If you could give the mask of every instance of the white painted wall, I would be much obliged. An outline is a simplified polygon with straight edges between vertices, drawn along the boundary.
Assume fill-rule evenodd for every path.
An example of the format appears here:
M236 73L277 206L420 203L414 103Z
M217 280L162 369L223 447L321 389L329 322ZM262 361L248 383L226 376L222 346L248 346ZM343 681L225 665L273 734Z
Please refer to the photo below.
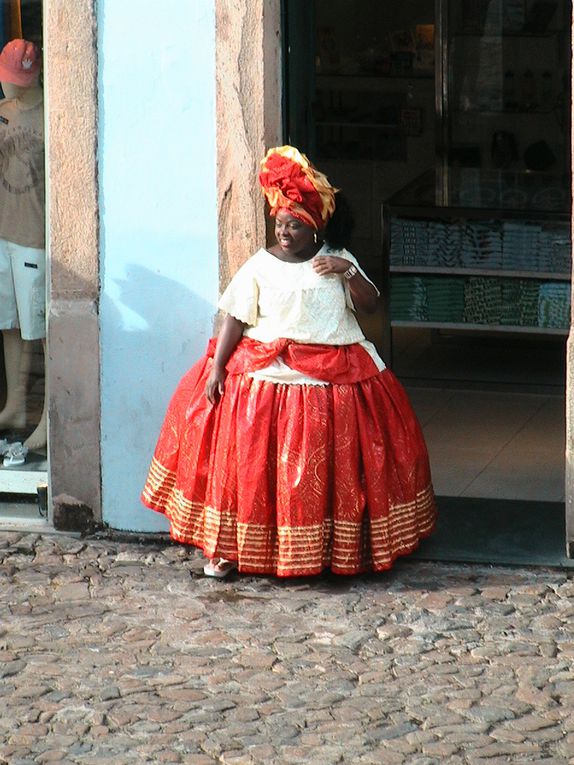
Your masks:
M165 410L178 378L201 356L211 332L218 287L215 116L215 0L120 0L98 0L99 76L99 148L101 239L101 321L103 521L116 529L148 531L168 529L164 518L140 505L139 498Z

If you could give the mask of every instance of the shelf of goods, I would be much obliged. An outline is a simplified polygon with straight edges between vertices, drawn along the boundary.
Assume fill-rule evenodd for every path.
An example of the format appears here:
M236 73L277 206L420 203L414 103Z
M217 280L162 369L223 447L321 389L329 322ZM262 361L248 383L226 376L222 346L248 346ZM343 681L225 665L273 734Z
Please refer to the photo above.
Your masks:
M571 301L570 294L571 250L569 221L510 218L470 219L420 219L394 215L390 219L390 234L388 239L390 283L390 314L392 326L419 326L474 330L525 332L544 334L566 334L569 328Z

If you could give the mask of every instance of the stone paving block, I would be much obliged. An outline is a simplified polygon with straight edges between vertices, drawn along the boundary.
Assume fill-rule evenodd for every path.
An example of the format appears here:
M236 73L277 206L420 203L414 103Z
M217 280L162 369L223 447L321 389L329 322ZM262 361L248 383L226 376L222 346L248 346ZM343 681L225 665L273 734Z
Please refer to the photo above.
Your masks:
M544 746L545 746L552 742L559 742L564 741L564 731L560 725L557 725L551 728L545 728L540 730L529 732L527 739L532 742L538 742Z
M68 584L63 584L56 589L54 595L56 599L61 602L69 602L75 600L80 600L90 598L89 588L88 583L76 581Z
M527 714L518 719L506 723L506 727L512 730L528 733L551 727L555 724L555 720L535 714Z
M362 765L380 765L383 763L386 765L402 765L405 761L405 755L401 752L396 752L390 751L386 748L380 747L358 758L356 761ZM345 759L343 762L347 762Z
M0 665L0 680L8 677L13 677L26 668L26 664L25 661L19 660L14 658ZM9 655L12 657L18 656L14 652Z
M156 758L158 763L182 763L182 756L176 752L164 751L156 754Z
M450 757L458 752L460 746L444 741L423 744L422 749L423 753L432 756L437 756L442 762L446 758Z
M252 757L248 754L238 754L234 752L229 753L224 751L220 756L219 761L224 765L256 765Z
M520 743L504 742L498 742L481 748L474 753L474 756L483 759L498 756L507 756L520 755L539 754L539 748L534 742L527 740Z

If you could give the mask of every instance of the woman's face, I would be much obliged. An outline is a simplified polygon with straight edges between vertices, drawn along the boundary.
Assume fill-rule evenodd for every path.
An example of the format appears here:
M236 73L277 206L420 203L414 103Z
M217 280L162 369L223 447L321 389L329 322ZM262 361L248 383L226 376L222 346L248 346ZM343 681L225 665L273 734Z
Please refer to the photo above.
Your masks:
M311 255L315 244L314 237L314 229L289 213L285 210L280 210L275 217L275 233L276 239L282 251L291 256L304 255L308 253Z

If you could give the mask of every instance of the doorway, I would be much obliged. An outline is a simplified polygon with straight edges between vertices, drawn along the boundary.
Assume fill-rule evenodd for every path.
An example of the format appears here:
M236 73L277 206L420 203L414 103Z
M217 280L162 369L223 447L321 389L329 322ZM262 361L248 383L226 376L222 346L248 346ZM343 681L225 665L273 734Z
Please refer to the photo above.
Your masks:
M418 0L412 3L332 0L285 0L285 136L308 154L350 200L357 221L353 251L380 288L384 298L378 316L363 321L364 330L406 386L426 434L442 523L422 554L444 558L567 565L565 554L565 348L570 319L571 242L570 237L570 4L565 0L542 4L533 0Z
M48 470L45 392L46 261L44 120L42 71L43 15L42 0L1 0L0 7L0 78L3 93L0 103L0 154L2 158L0 173L0 287L3 305L0 314L0 520L3 525L43 523L47 514L47 492Z

